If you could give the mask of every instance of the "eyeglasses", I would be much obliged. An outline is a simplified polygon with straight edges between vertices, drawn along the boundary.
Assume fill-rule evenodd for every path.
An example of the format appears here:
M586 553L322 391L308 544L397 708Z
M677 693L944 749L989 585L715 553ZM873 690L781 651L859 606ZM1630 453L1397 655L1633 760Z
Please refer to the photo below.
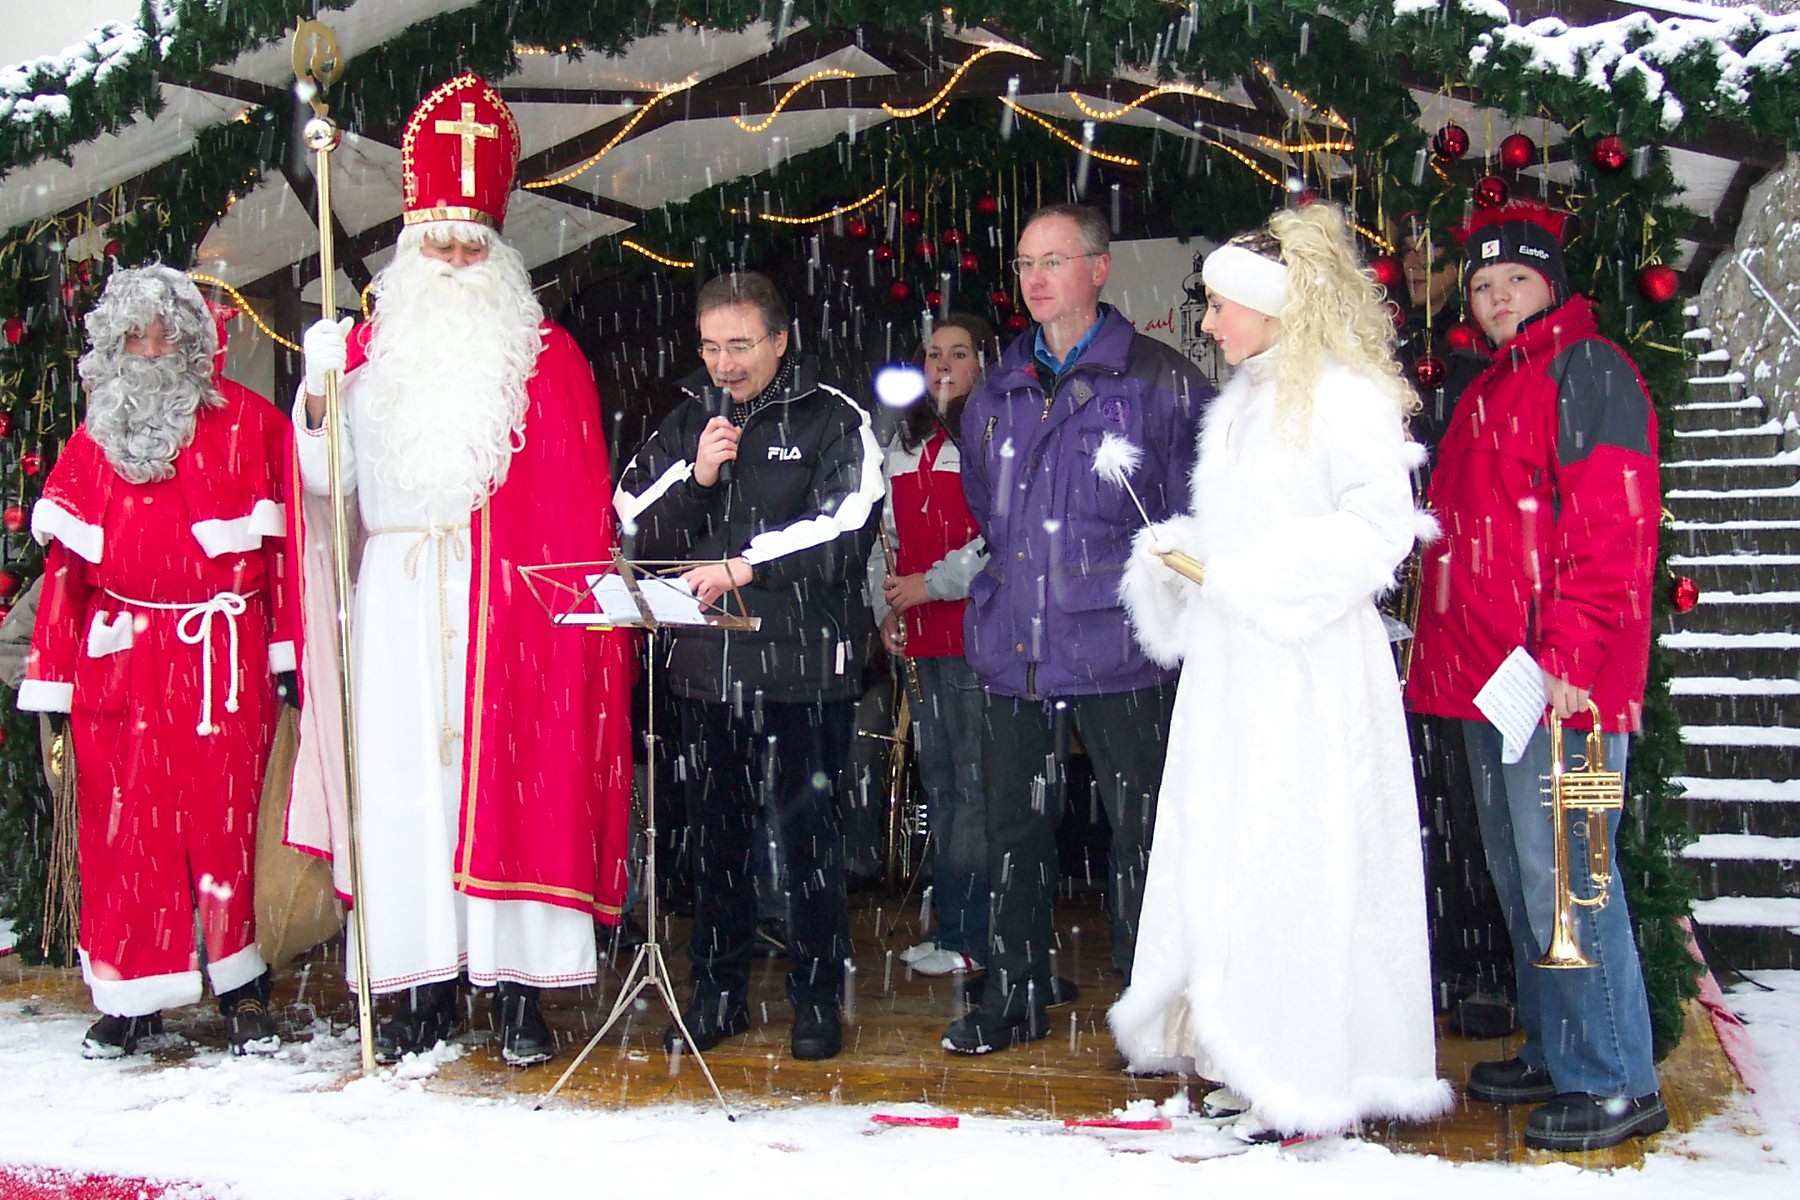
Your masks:
M1069 262L1078 259L1099 256L1095 253L1091 252L1070 256L1052 254L1039 258L1020 257L1013 260L1011 265L1016 274L1023 275L1035 269L1039 270L1046 274L1056 274Z
M730 341L722 345L710 342L702 342L698 348L699 356L706 361L713 361L723 356L735 359L741 359L750 353L754 348L770 338L773 334L768 333L754 340L738 339Z

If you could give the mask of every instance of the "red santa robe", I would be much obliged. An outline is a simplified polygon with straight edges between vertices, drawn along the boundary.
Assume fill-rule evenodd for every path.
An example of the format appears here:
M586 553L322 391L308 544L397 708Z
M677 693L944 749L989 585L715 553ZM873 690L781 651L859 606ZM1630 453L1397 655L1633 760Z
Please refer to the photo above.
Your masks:
M79 941L84 975L100 1012L129 1017L193 1003L202 995L196 943L196 918L215 995L249 983L266 970L255 944L253 867L257 814L277 709L271 673L294 668L294 645L283 632L286 525L282 502L290 426L266 398L215 376L224 405L198 412L192 442L177 454L172 479L136 485L119 475L83 426L68 441L33 511L33 533L46 547L46 581L19 708L69 714L77 771L78 843L83 900Z
M378 992L449 978L464 968L478 984L506 979L545 987L592 982L595 958L571 956L566 936L553 954L529 946L545 926L529 912L537 904L580 913L591 945L593 919L616 923L623 901L630 780L627 637L557 626L518 571L523 566L610 560L614 541L610 474L592 369L567 332L546 321L535 372L529 381L523 447L513 452L506 480L484 505L464 514L466 552L449 540L429 544L419 528L381 530L397 492L351 461L351 516L374 527L358 554L356 680L371 986ZM328 511L322 492L323 432L307 430L297 403L303 441L290 483L301 559L304 707L287 834L291 846L332 859L338 893L351 902ZM440 664L413 659L406 680L378 674L389 647L371 631L394 613L368 607L371 588L391 587L419 598L421 622L435 623L441 598L455 594L467 569L467 597L464 653L459 687L450 687L444 728L460 733L455 828L439 830L423 811L434 784L436 751L396 749L382 732L392 699L440 718ZM358 388L371 326L353 331L343 397L351 455L374 432L359 422ZM514 902L478 921L476 906L437 897L445 865L455 893L474 900ZM448 864L420 866L404 846L411 821L421 821L423 855L447 854ZM524 947L474 948L483 936L526 942ZM402 624L391 641L415 640L418 629ZM414 810L394 814L397 790ZM419 724L410 713L403 724L416 736Z

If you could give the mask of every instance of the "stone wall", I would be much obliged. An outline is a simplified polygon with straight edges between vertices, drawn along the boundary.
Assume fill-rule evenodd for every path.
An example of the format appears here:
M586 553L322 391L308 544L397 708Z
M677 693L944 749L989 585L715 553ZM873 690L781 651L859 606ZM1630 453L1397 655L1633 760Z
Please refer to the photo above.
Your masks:
M1771 415L1785 418L1800 410L1800 339L1737 266L1740 255L1791 320L1800 325L1800 155L1790 155L1783 167L1771 172L1751 190L1733 248L1720 256L1704 280L1699 297L1700 323L1714 330L1713 346L1730 351L1732 368L1744 373L1748 394L1762 397Z

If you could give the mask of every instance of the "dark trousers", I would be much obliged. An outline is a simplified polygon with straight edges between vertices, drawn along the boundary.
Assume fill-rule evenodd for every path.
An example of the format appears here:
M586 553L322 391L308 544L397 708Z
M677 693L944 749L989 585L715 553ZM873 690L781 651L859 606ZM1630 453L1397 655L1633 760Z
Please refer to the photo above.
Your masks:
M695 883L694 919L690 951L695 1002L738 1004L746 1000L757 910L754 856L760 815L769 812L786 862L789 950L793 968L788 977L788 996L797 1005L837 1006L841 1000L844 960L849 954L842 821L837 794L854 724L854 703L846 700L811 704L761 703L760 714L734 712L733 706L682 699L680 706L684 748L690 849Z
M1492 997L1510 997L1513 990L1512 949L1500 903L1487 868L1461 720L1409 713L1408 722L1422 825L1428 924L1436 1006L1440 1012L1477 993Z
M1097 787L1111 827L1110 904L1112 912L1113 962L1129 981L1175 688L1172 684L1129 692L1071 697L1046 703L990 694L985 705L983 763L987 792L988 871L991 891L989 965L984 1005L1019 1005L1029 984L1041 1000L1049 997L1053 902L1058 873L1056 834L1063 811L1065 764L1069 730L1078 733L1090 756Z

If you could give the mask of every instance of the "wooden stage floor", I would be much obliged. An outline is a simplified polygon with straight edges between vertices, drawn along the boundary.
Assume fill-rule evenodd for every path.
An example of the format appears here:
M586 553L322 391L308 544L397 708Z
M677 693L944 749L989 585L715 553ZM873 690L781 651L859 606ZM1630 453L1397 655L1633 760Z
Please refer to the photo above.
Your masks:
M1162 1101L1184 1088L1196 1106L1207 1085L1179 1077L1137 1078L1124 1073L1103 1017L1120 988L1110 964L1106 915L1095 900L1079 895L1059 903L1058 972L1077 981L1081 990L1075 1003L1051 1010L1052 1035L1038 1042L979 1059L951 1055L938 1044L943 1027L961 1012L961 981L910 976L896 956L919 938L919 905L880 895L852 896L854 960L843 1055L823 1063L796 1062L787 1055L790 1014L784 991L785 960L759 960L752 979L752 1031L722 1044L705 1057L731 1104L758 1107L825 1102L867 1105L922 1103L955 1113L1101 1118L1137 1099ZM659 1050L668 1015L653 993L644 994L633 1013L597 1047L567 1084L557 1102L602 1108L670 1103L713 1104L705 1079L690 1058L672 1059ZM440 1070L430 1086L448 1092L524 1098L546 1091L599 1024L631 960L622 954L596 988L546 994L546 1014L564 1048L552 1064L524 1072L504 1067L491 1040L486 999L472 1000L468 1053ZM1467 1160L1533 1162L1562 1157L1598 1168L1640 1164L1647 1144L1640 1140L1608 1152L1549 1156L1522 1146L1524 1111L1464 1101L1444 1119L1420 1125L1380 1124L1363 1129L1363 1136L1403 1151ZM1724 1110L1740 1085L1703 1011L1691 1008L1684 1042L1660 1068L1673 1131L1683 1131ZM273 1009L286 1034L303 1037L317 1015L341 1026L352 1023L354 1007L342 984L341 940L315 950L279 975ZM15 958L0 960L0 1001L31 1001L46 1014L79 1014L90 1010L78 972L22 967ZM1511 1056L1517 1040L1475 1041L1439 1032L1439 1071L1460 1090L1473 1062ZM169 1026L190 1044L158 1055L173 1061L223 1043L223 1022L209 1001L170 1016ZM686 980L686 920L672 919L667 955L676 980Z

